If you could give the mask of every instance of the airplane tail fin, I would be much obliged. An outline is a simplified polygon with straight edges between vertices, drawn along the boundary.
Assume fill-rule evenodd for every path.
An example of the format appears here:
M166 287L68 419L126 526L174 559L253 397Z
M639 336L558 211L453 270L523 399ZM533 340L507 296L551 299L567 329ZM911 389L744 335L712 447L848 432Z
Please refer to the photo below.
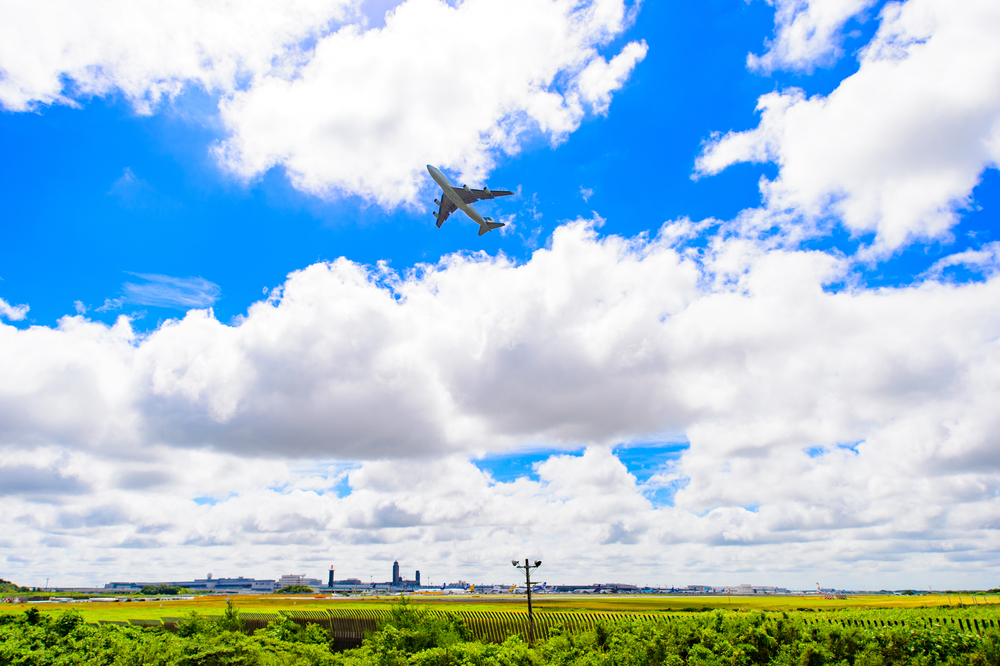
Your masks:
M485 217L486 226L481 226L477 235L481 236L491 230L505 226L505 223L500 222L496 222L490 217Z

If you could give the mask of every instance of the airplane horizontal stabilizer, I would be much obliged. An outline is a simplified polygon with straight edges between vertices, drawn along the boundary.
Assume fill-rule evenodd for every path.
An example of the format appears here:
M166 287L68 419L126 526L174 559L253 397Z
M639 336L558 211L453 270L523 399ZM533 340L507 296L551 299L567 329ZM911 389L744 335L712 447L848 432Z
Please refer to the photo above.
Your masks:
M505 226L505 223L499 222L494 222L490 219L487 219L486 226L480 226L478 235L481 236L491 230Z

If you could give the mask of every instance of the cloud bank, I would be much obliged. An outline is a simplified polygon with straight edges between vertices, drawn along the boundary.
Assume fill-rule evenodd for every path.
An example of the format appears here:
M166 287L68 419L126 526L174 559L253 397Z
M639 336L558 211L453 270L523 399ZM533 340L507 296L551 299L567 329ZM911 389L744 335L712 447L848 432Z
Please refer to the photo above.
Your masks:
M343 259L304 267L230 325L206 309L219 294L213 283L151 275L126 290L133 301L198 308L141 335L122 317L112 326L88 319L82 306L55 327L0 325L0 533L8 564L30 578L55 569L67 554L87 564L78 582L189 576L206 558L244 576L326 568L335 552L338 571L381 579L393 559L435 575L513 578L501 565L523 550L543 551L551 580L626 579L669 584L697 582L811 584L819 571L832 585L917 586L931 570L936 588L995 584L1000 487L996 408L1000 380L997 248L993 242L942 258L909 286L875 289L859 287L852 269L858 259L876 261L919 240L946 240L984 169L997 166L1000 16L993 3L910 0L884 6L877 35L860 55L860 69L825 98L790 89L763 96L759 127L710 139L697 163L699 177L743 161L775 161L779 176L762 184L765 205L728 223L677 221L633 238L599 234L599 218L564 223L528 261L464 252L400 273ZM351 4L296 5L272 22L264 4L225 7L255 40L190 26L215 16L201 5L184 6L162 25L181 56L144 64L140 36L162 52L161 34L118 34L69 5L65 14L88 28L90 52L65 35L32 51L0 39L1 100L11 110L122 90L143 113L192 82L217 92L227 133L215 147L222 164L246 180L281 165L301 189L322 196L353 192L390 206L412 200L417 186L407 164L431 159L473 178L534 135L558 143L589 113L602 113L647 50L638 40L609 58L599 52L629 26L629 7L609 0L580 3L517 0L518 24L506 20L511 4L469 0L456 8L433 0L408 0L387 16L384 27L363 30ZM753 67L805 71L839 57L843 26L870 3L778 1L776 40ZM640 479L614 452L617 445L675 440L680 432L688 448ZM840 223L868 244L857 257L800 248L795 241ZM492 477L480 457L526 450L546 451L530 473L503 483ZM29 310L0 300L0 315L14 322ZM960 283L950 277L958 267L976 278ZM505 48L515 33L524 51ZM468 95L454 99L455 80Z
M691 574L726 564L727 547L750 547L743 565L763 574L780 552L783 571L806 570L832 557L816 543L830 543L847 577L850 561L881 576L935 567L960 580L960 558L974 558L980 571L993 571L994 526L999 518L996 402L1000 399L1000 314L981 305L1000 297L996 276L966 285L930 280L908 287L874 290L828 289L845 278L847 263L822 252L766 248L748 238L716 236L702 253L685 246L686 221L665 226L655 238L600 236L588 220L558 227L550 245L522 264L480 254L454 255L402 275L341 260L299 270L233 327L219 323L209 310L193 310L140 339L123 317L113 327L69 315L55 329L0 327L0 415L3 467L37 467L42 491L69 497L45 509L23 496L7 500L6 516L24 516L16 543L37 543L43 533L78 546L147 543L177 554L184 544L299 544L321 552L335 543L356 544L355 558L375 543L432 559L446 549L456 566L473 568L529 539L554 553L593 552L577 573L628 547L635 576L668 559ZM691 446L679 459L640 483L608 450L609 445L683 430ZM538 478L496 484L469 461L479 455L534 445L586 453L552 457L537 467ZM185 463L164 463L173 456L256 470L199 486L202 472L183 480ZM177 522L158 509L104 508L137 506L133 494L174 498ZM50 466L26 458L26 445L50 452ZM543 512L546 527L522 532L518 516L530 523ZM85 482L100 487L82 501L70 500ZM672 506L653 501L659 488L672 488ZM141 536L136 525L163 527L157 536ZM340 498L334 488L346 479L352 492ZM291 472L296 467L328 466L318 473ZM493 298L481 298L482 284L490 284ZM215 506L193 502L207 493Z

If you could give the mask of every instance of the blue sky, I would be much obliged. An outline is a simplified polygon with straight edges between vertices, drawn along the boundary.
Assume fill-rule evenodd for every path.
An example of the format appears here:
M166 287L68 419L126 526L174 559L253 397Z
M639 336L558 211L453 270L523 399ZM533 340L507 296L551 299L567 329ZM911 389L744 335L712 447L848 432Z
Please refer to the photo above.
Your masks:
M555 150L543 139L529 140L520 154L504 160L490 175L490 182L522 189L520 200L497 203L494 213L516 215L519 232L512 238L471 238L451 225L439 232L431 228L429 196L407 208L386 209L356 196L323 200L292 188L279 165L245 185L219 169L208 149L226 133L214 116L217 99L194 86L150 116L140 116L120 94L84 99L79 109L56 104L3 115L3 183L8 232L3 259L4 296L8 302L30 303L31 315L21 324L52 325L80 300L90 311L124 295L122 284L136 281L131 273L205 278L222 289L214 309L223 321L241 313L290 272L311 263L344 256L369 265L385 259L398 271L460 250L500 252L524 261L561 221L596 211L606 221L601 233L633 236L680 217L729 219L760 202L757 180L775 175L774 164L739 165L719 175L691 180L695 158L712 132L753 128L755 98L776 89L797 85L811 94L826 94L858 67L850 56L808 75L748 72L743 60L773 32L774 10L766 4L735 1L693 7L670 3L644 6L632 27L603 49L611 54L631 39L644 39L651 46L649 54L615 98L613 114L589 117ZM960 235L944 249L931 243L905 249L889 266L864 273L881 284L904 284L941 254L971 245ZM146 330L179 313L174 309L151 306L135 325ZM848 52L866 43L878 22L869 17L844 44ZM857 244L845 237L824 237L816 244L849 252ZM982 234L989 234L989 215L962 222ZM988 182L974 193L978 202L997 196ZM123 309L90 314L110 324Z
M240 575L281 576L275 566L323 570L335 550L345 572L408 553L419 563L445 561L456 576L503 580L501 551L527 549L567 560L549 580L630 577L641 583L681 585L695 581L806 586L818 567L842 586L994 585L998 479L989 399L997 391L996 304L1000 57L986 36L999 17L987 1L957 9L937 0L862 0L658 2L520 0L515 11L490 0L351 3L300 0L277 21L271 2L211 9L188 1L167 21L156 7L96 19L86 31L41 12L2 22L27 37L0 47L3 242L0 246L0 350L12 372L0 386L0 464L5 478L37 478L38 488L4 492L7 547L34 555L7 559L5 578L28 582L67 554L88 563L69 582L176 576L209 561ZM460 212L435 229L428 161L468 185L516 188L517 196L477 206L508 226L482 237ZM517 511L550 513L552 523L525 534ZM410 39L447 25L428 47ZM259 554L255 564L231 553L236 547Z

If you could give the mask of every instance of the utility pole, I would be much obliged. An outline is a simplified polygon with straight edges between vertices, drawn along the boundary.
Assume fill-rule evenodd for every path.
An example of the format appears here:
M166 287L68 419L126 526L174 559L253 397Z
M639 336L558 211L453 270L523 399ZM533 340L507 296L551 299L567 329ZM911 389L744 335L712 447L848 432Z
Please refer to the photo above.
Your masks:
M534 626L531 599L531 585L530 574L531 570L536 569L542 565L541 560L536 560L532 566L528 558L525 558L523 565L519 564L518 560L512 560L512 565L517 568L524 570L526 577L526 584L528 608L529 630L529 646L533 646L534 634Z

